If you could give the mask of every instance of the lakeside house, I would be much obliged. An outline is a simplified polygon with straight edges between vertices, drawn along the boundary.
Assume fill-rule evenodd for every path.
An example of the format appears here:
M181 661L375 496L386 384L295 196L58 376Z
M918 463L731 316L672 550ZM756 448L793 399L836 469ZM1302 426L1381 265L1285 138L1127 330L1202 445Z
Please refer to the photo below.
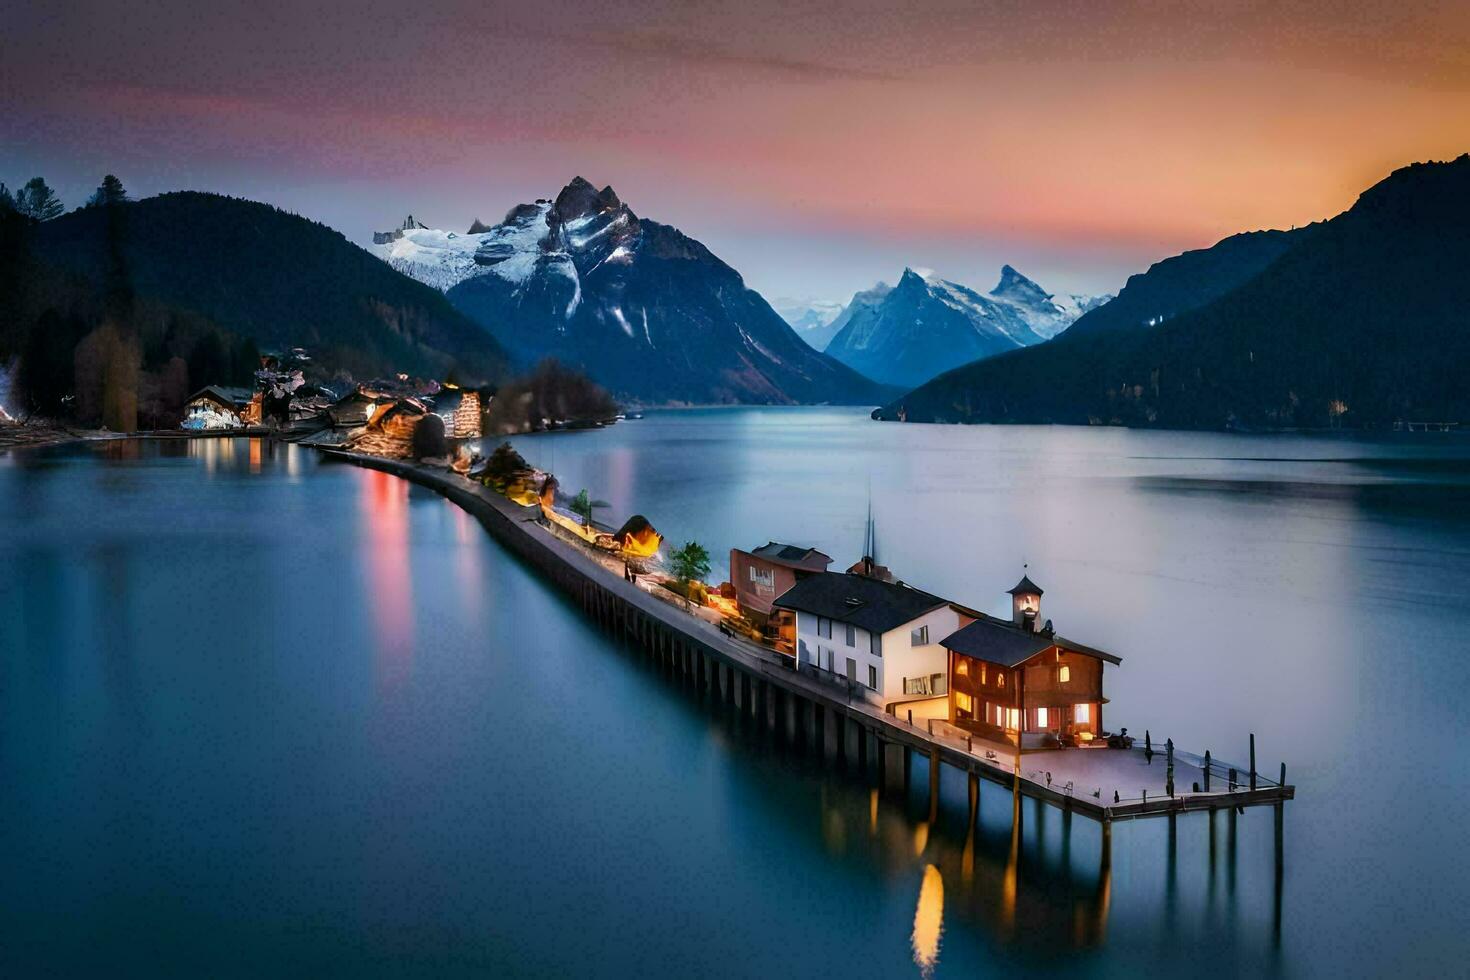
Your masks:
M1019 742L1022 747L1050 747L1056 744L1086 744L1102 731L1102 710L1107 701L1102 687L1105 665L1120 665L1120 657L1057 635L1049 620L1042 622L1039 611L1043 590L1026 576L1008 592L1012 598L1012 618L1008 621L976 613L966 624L940 641L948 654L949 698L948 721L957 727L986 737Z
M253 394L251 390L210 385L198 390L186 400L184 408L185 417L181 427L190 430L218 430L242 428L246 424L241 415L251 401Z
M939 642L979 614L906 584L854 572L822 572L804 577L774 601L773 608L794 613L797 669L845 679L850 689L893 714L906 702L931 701L946 695L949 653Z
M813 548L795 546L772 541L749 552L738 549L730 549L731 582L739 612L765 634L778 650L788 655L795 656L794 620L791 611L773 610L774 600L807 576L826 572L832 561L831 557Z

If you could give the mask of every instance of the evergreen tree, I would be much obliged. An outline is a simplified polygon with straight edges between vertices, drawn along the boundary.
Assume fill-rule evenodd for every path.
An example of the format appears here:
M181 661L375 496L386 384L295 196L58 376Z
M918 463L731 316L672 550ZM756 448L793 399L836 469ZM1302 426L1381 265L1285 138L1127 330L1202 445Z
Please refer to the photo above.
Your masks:
M683 591L688 606L695 583L700 583L710 573L710 561L707 549L696 541L688 541L669 555L670 568Z
M34 177L14 196L16 209L38 221L47 221L57 217L63 213L64 207L60 200L42 177Z
M88 202L89 206L104 206L122 203L129 199L120 179L108 173L103 179L101 183Z
M195 343L188 359L188 376L199 386L225 384L233 375L231 359L219 331L214 328L207 328Z
M16 202L14 197L4 182L0 182L0 210L9 211L16 211Z

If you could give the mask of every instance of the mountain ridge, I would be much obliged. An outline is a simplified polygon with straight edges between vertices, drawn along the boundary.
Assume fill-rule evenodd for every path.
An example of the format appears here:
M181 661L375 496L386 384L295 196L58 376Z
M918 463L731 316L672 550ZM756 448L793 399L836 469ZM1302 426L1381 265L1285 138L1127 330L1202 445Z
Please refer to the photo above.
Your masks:
M1416 421L1470 421L1470 397L1461 379L1470 359L1470 218L1470 155L1400 168L1364 191L1349 209L1324 222L1257 240L1290 246L1244 281L1160 323L1123 323L1074 335L1071 330L1047 344L956 368L874 412L877 418L919 421L1103 424L1188 428L1376 427Z
M1107 301L1105 297L1067 297L1063 303L1007 263L1002 269L999 283L987 294L925 271L906 268L894 288L882 285L855 295L825 351L854 369L885 383L913 387L961 364L1043 342L1066 328L1082 311Z
M625 399L643 403L878 403L887 390L807 345L741 276L702 243L674 227L637 216L609 185L600 189L578 175L554 197L512 207L499 225L475 236L436 231L407 232L397 241L374 246L375 255L442 288L448 301L484 327L516 357L524 361L550 356L584 371Z

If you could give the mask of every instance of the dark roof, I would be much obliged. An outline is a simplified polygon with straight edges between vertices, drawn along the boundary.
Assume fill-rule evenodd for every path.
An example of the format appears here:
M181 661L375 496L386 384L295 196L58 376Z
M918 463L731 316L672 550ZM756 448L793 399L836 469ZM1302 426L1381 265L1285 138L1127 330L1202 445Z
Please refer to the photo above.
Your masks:
M1043 595L1043 590L1029 579L1029 576L1023 575L1023 577L1017 585L1010 590L1008 590L1010 595L1027 594L1033 594L1039 596Z
M941 640L941 645L957 653L1007 667L1014 667L1055 645L1069 651L1098 658L1114 664L1121 664L1121 658L1095 648L1076 643L1049 632L1033 632L1006 621L987 616L983 616Z
M1051 635L1024 630L1010 624L987 617L972 622L941 640L941 645L957 653L1008 667L1014 667L1052 646L1055 641Z
M186 401L186 405L202 399L206 399L234 410L240 403L231 393L231 389L227 389L220 386L211 385L203 388L193 394ZM244 400L249 401L248 394Z
M802 568L825 570L832 560L829 556L813 548L805 548L774 542L769 543L753 550L750 554L770 562Z
M852 624L870 632L881 633L902 625L930 611L950 604L947 600L900 583L890 583L854 574L823 572L803 579L776 599L772 605Z

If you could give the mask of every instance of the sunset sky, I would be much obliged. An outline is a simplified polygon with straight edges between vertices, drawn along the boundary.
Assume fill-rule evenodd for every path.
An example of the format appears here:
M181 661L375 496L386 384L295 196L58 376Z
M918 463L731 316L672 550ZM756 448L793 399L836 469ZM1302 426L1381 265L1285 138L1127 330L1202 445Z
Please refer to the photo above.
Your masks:
M7 6L0 35L0 179L12 186L45 174L69 206L79 203L105 172L116 172L136 197L179 188L214 190L264 200L331 224L359 243L411 212L431 226L466 227L474 217L498 221L514 203L553 195L573 174L613 186L639 215L678 225L732 264L768 297L842 297L913 264L988 289L1007 260L1054 291L1112 290L1155 259L1243 230L1305 223L1344 210L1360 190L1402 164L1470 151L1470 3L1014 2L495 3L446 0L341 2L158 0L129 4L60 0Z

